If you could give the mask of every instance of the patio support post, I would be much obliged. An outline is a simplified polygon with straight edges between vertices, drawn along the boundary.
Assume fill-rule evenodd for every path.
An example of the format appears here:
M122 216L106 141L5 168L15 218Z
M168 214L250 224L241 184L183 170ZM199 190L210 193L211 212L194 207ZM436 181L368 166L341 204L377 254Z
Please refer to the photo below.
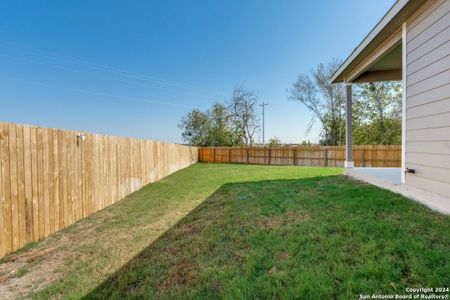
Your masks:
M345 168L353 168L354 164L352 154L352 87L351 83L345 83L346 105L346 153Z
M407 41L406 36L407 34L406 29L406 22L403 22L402 27L402 145L401 168L401 183L406 183L406 173L404 172L406 169L406 121L407 123L406 116L406 88L407 74L406 70L407 66L407 51L406 47Z

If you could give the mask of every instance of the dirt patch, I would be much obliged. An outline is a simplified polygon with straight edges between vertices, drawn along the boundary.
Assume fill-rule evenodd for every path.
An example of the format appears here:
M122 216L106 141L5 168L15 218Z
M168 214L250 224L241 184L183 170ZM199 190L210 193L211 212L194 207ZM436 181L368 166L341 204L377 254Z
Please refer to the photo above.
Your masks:
M291 257L287 251L281 251L276 254L275 259L278 261L283 260L287 260L291 258Z
M234 257L237 262L243 263L251 250L250 246L245 248L239 249L234 252Z
M261 228L267 229L274 228L281 226L283 223L283 219L279 216L268 216L270 217L265 217L257 221L257 226Z
M196 235L201 232L202 228L203 227L199 224L193 223L184 223L174 229L175 233L176 236L181 237L182 237L186 235Z
M56 280L62 277L64 273L64 263L71 255L67 249L73 249L75 244L90 243L86 236L93 236L94 230L92 224L83 224L81 221L77 226L84 229L84 231L77 230L72 232L57 233L47 238L41 242L34 248L22 252L22 251L7 256L0 265L0 291L1 299L12 299L25 298L31 293L41 290Z
M4 262L0 264L0 294L3 299L13 299L24 298L32 291L41 289L59 278L61 274L58 270L63 263L66 253L53 248L44 248L40 247L21 253L14 254L6 258Z
M276 228L281 226L285 224L294 223L299 223L305 221L309 219L307 215L301 213L296 211L289 210L283 215L279 215L264 217L256 221L258 227L266 229Z
M170 290L187 284L192 281L194 277L196 272L200 269L198 265L188 261L184 260L177 263L174 270L169 273L165 279L161 282L160 286L159 286L161 290L166 289Z
M286 214L288 222L297 223L305 221L309 219L307 215L299 213L299 212L291 210L289 210Z
M267 275L281 275L285 273L284 271L280 270L277 266L273 266L273 267L269 269L267 273L269 274Z

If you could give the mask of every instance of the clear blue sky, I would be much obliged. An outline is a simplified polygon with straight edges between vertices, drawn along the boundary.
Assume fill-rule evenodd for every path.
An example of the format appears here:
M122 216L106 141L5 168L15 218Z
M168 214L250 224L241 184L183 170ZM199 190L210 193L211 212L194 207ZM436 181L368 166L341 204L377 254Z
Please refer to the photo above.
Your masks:
M319 62L326 62L334 57L345 58L373 27L391 6L395 0L344 0L340 1L264 0L237 0L217 1L213 0L107 1L54 0L30 1L2 0L0 6L0 120L21 123L125 136L180 142L181 136L177 125L182 115L194 108L204 109L214 102L228 100L237 83L257 91L260 101L269 102L266 113L266 137L278 136L285 142L299 142L304 139L316 140L317 128L306 138L305 129L311 115L301 104L288 101L286 91L300 72L307 72Z

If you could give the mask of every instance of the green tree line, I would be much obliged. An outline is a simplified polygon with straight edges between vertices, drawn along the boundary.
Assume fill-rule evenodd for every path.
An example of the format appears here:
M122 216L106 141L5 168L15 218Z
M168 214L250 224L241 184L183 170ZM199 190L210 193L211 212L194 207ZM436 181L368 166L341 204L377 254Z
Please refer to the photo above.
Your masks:
M382 81L353 85L353 144L401 144L401 112L402 96L401 83L397 81ZM306 134L308 135L313 125L318 122L321 129L319 143L323 145L345 145L345 98L344 87L342 83L331 84L331 77L341 64L340 60L336 59L328 63L319 65L308 74L300 74L288 91L288 99L300 102L310 111L312 116Z
M195 109L183 116L178 126L182 131L182 138L186 143L197 146L232 146L243 145L252 146L255 141L255 135L259 128L259 121L256 109L258 101L256 92L248 90L241 86L239 86L234 89L231 99L228 103L214 103L211 108L203 111Z
M210 108L204 111L195 109L183 116L178 126L182 131L182 138L186 143L197 146L234 146L243 145L252 146L255 141L255 135L260 128L260 121L256 110L258 103L257 92L238 86L234 90L230 100L226 103L217 102ZM330 62L318 64L310 73L299 75L297 79L287 91L289 100L301 102L312 114L305 134L309 136L312 126L320 126L319 145L345 145L345 100L344 87L342 83L332 84L331 77L341 64L340 59L335 59ZM401 103L402 96L401 83L396 81L353 84L353 144L401 144ZM269 140L270 145L281 145L282 141L275 137Z

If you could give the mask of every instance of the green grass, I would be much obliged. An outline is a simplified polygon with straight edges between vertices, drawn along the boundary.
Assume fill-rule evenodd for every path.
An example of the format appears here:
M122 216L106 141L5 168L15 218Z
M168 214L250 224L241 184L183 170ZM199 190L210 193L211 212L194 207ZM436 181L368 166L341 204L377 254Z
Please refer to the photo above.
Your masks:
M64 262L55 270L59 275L59 279L31 295L36 298L80 298L93 299L116 298L165 298L169 299L198 298L219 298L232 299L253 298L354 299L358 294L391 293L405 294L405 287L441 287L450 284L450 218L435 213L400 196L373 186L349 180L341 175L342 169L211 164L198 164L174 174L157 183L149 185L119 203L88 218L38 244L34 248L51 248L64 254Z

